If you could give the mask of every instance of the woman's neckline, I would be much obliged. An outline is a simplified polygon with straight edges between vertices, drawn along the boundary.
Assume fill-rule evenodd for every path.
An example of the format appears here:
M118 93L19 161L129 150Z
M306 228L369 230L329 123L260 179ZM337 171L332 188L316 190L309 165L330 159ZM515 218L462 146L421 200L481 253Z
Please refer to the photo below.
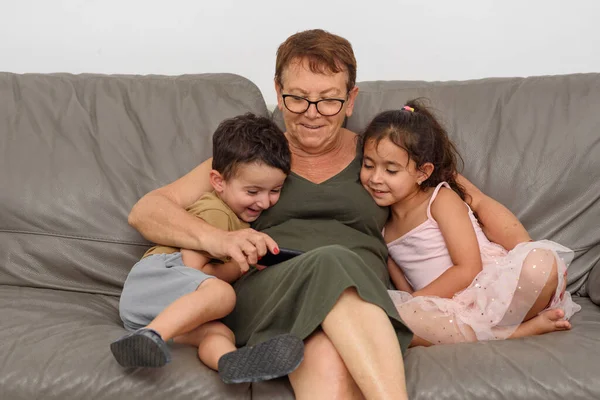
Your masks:
M352 167L354 163L360 160L361 156L360 154L356 154L354 158L342 169L338 172L330 177L320 182L315 182L293 171L290 172L290 175L295 177L301 180L317 186L322 185L328 183L342 175Z
M340 165L340 168L330 176L325 175L325 179L321 179L318 173L314 173L315 171L320 172L324 169L325 165L321 165L321 169L319 171L319 163L314 163L309 159L305 159L302 156L302 161L299 162L297 158L294 163L303 167L300 172L296 169L293 169L289 174L314 185L319 185L324 184L336 179L350 169L357 160L360 161L362 157L362 152L356 134L348 130L344 130L346 144L344 144L344 151L336 154L330 154L330 159L338 159L346 161L346 165ZM313 177L317 178L315 180L311 179Z

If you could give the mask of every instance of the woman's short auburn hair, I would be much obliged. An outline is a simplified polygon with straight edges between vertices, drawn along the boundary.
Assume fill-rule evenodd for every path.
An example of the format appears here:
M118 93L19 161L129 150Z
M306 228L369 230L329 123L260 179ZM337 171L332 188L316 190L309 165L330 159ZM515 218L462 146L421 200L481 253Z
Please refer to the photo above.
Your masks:
M312 73L338 73L344 71L348 72L347 91L351 90L355 87L357 66L353 50L349 41L342 37L328 32L321 29L316 29L299 32L291 36L279 46L276 56L275 82L282 88L282 74L285 68L289 66L293 61L307 59L309 62L309 67Z

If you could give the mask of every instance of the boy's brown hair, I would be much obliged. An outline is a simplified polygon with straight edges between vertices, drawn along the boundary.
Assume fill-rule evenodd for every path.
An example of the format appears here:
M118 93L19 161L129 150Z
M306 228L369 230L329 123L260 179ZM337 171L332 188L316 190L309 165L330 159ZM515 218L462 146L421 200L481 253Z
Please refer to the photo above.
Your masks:
M287 140L284 134L272 120L266 117L257 116L251 113L242 115L224 120L218 127L213 136L213 153L212 168L218 171L225 180L235 176L238 168L243 164L256 163L261 163L271 167L279 169L287 175L291 172L291 155Z

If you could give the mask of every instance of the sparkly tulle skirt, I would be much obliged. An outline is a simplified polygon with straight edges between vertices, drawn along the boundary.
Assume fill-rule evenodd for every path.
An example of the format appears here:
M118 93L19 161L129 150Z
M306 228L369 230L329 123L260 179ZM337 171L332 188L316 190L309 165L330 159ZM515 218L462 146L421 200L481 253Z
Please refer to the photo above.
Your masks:
M582 308L571 300L570 293L565 290L567 268L573 258L573 251L555 242L545 240L533 242L521 243L508 252L500 246L492 243L482 246L481 251L483 269L466 289L456 294L450 299L431 296L415 297L408 293L400 291L388 291L404 322L418 336L434 344L468 342L486 340L505 339L512 335L532 307L548 280L555 260L558 270L558 283L557 288L547 309L559 308L564 310L566 320Z

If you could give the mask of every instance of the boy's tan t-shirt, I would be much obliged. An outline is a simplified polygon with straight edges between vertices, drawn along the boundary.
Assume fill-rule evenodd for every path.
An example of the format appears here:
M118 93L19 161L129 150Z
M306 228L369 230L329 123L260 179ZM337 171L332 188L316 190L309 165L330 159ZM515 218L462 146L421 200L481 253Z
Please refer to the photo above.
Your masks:
M194 203L187 208L186 211L202 219L209 224L220 229L230 231L249 228L250 224L240 220L230 207L226 204L217 196L215 192L205 194ZM155 254L168 254L180 251L180 248L158 245L151 248L144 254L142 258Z

